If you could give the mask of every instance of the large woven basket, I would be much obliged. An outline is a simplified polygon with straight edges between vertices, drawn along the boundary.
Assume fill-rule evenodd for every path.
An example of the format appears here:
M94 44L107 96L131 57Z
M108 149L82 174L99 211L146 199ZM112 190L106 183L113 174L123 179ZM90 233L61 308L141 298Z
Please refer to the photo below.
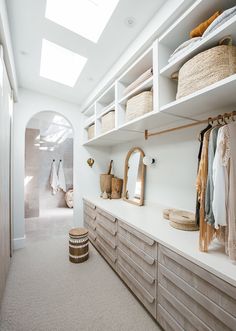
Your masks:
M178 99L219 81L227 77L236 73L236 46L220 45L222 46L217 46L205 51L198 54L191 59L183 65L179 72L178 83L178 89L176 98Z
M103 116L102 115L101 122L101 129L102 133L104 133L111 130L115 127L115 111L113 110L109 112Z
M88 130L88 140L92 139L93 137L94 139L95 131L95 124L93 124L89 126L87 132Z
M145 91L133 97L127 101L126 110L126 122L131 121L131 120L141 116L153 110L153 99L152 92L150 91Z

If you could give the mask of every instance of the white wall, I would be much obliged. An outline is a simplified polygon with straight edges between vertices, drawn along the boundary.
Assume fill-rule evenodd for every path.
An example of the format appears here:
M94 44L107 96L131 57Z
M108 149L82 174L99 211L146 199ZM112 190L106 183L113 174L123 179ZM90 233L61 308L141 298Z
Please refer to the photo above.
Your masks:
M124 172L124 164L126 155L129 149L136 146L140 147L144 150L145 154L153 157L158 160L154 166L147 166L146 171L145 204L160 203L172 207L186 209L191 211L195 210L196 193L195 186L197 170L197 161L199 144L198 139L198 135L201 129L201 125L194 128L187 129L150 138L146 142L144 139L137 141L120 145L113 147L111 157L114 161L114 167L115 175L123 178Z
M64 116L72 125L74 132L74 153L73 157L74 161L73 175L74 179L74 221L75 225L82 225L82 196L85 194L100 194L99 181L99 173L103 172L106 170L109 159L109 149L105 148L85 148L81 146L82 139L81 116L79 109L76 105L70 104L51 97L24 89L19 89L19 102L15 104L14 108L13 147L13 208L14 238L15 248L19 248L24 246L25 236L24 209L24 169L25 141L25 129L28 122L36 113L43 111L54 111ZM95 163L93 168L88 167L86 160L90 157L95 158Z

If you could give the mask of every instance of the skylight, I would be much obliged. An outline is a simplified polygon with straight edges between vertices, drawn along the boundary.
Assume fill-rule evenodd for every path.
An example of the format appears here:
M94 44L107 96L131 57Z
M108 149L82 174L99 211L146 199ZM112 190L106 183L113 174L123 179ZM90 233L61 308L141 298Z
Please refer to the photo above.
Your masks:
M40 72L40 76L60 83L68 86L73 87L75 84L87 60L85 57L80 56L80 55L62 47L47 40L43 38L42 45L41 61Z
M99 39L102 33L114 11L119 1L119 0L52 0L47 0L45 17L50 20L70 30L91 41L96 43Z

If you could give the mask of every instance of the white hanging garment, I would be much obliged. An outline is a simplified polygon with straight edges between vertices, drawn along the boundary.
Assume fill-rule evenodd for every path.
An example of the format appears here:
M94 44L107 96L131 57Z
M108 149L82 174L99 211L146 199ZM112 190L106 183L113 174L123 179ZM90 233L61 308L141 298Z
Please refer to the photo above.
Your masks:
M63 167L62 161L60 159L58 170L58 176L59 186L58 184L59 189L63 190L62 191L66 192L66 185L64 172Z
M58 189L58 178L56 170L55 161L53 161L52 164L51 168L50 181L50 185L52 190L52 194L55 195L57 193Z

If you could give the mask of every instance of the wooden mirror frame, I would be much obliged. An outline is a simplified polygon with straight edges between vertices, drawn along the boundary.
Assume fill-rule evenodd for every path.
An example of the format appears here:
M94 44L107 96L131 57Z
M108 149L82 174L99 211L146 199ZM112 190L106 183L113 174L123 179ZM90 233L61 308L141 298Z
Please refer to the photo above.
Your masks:
M145 157L145 153L144 152L141 148L137 147L133 147L135 148L130 149L128 153L127 154L125 161L124 176L124 181L123 192L122 196L123 200L136 205L142 206L144 203L144 191L145 177L146 167L143 163L143 158ZM131 154L136 151L140 152L142 159L142 163L141 182L141 187L140 202L138 202L128 199L126 196L127 187L128 165Z

